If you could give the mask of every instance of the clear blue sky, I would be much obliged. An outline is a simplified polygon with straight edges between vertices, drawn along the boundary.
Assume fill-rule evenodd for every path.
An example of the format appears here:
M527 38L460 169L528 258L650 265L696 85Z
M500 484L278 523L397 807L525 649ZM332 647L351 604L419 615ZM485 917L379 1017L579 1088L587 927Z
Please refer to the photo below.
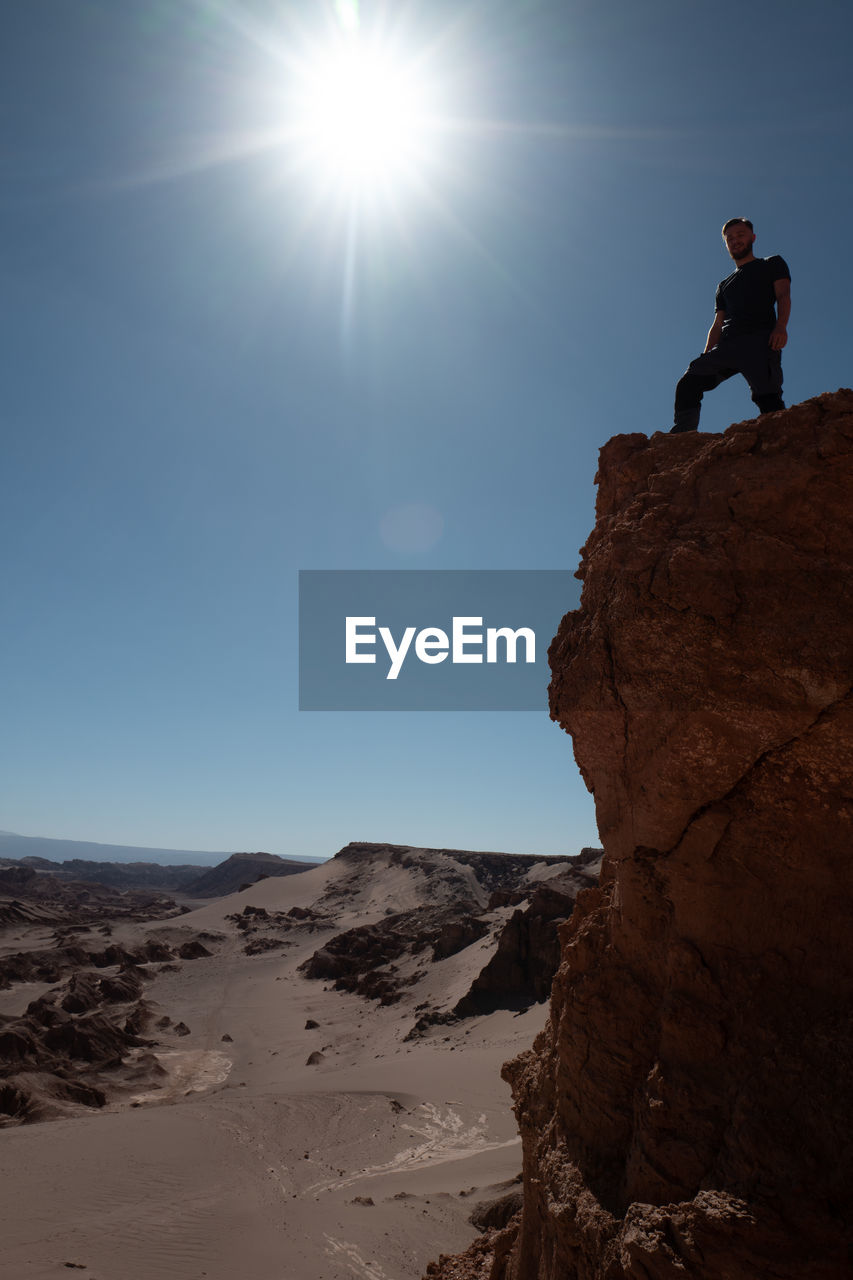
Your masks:
M357 214L289 135L293 82L357 6L263 0L6 0L0 20L3 412L0 541L2 573L0 827L27 834L144 845L328 856L349 839L554 853L597 842L592 804L574 766L570 741L543 713L376 714L297 712L296 571L308 568L573 568L592 523L597 450L613 433L669 427L674 381L705 342L717 282L729 272L719 228L733 214L753 218L759 254L783 253L791 266L793 307L785 366L788 404L850 382L852 11L844 2L637 0L425 0L360 6L361 39L380 33L431 82L437 127L417 182L363 193ZM738 378L706 399L704 430L753 416L746 385ZM427 509L422 539L406 539L406 507Z

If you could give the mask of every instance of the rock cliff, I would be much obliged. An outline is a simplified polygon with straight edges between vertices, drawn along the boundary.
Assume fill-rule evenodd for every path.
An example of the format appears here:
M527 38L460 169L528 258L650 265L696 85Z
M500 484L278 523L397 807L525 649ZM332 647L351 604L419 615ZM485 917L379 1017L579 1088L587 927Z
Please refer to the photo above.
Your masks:
M524 1147L524 1208L514 1225L481 1240L463 1259L445 1259L431 1273L505 1280L755 1280L834 1280L853 1275L853 1143L853 937L853 391L843 390L715 434L618 435L601 450L596 527L581 555L582 607L564 618L551 648L551 715L572 735L576 760L595 799L605 857L599 886L583 892L562 933L562 962L554 982L549 1023L531 1051L507 1065Z

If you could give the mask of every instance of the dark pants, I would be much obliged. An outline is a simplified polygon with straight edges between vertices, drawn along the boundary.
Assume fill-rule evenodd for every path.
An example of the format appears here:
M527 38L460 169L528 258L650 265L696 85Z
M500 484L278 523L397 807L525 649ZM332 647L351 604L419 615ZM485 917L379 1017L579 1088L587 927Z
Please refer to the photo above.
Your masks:
M670 432L680 432L698 429L701 403L704 392L713 389L737 373L743 374L749 385L752 399L762 414L785 408L781 394L782 384L781 353L769 347L769 333L761 332L724 339L709 351L702 354L691 362L676 387L674 425Z

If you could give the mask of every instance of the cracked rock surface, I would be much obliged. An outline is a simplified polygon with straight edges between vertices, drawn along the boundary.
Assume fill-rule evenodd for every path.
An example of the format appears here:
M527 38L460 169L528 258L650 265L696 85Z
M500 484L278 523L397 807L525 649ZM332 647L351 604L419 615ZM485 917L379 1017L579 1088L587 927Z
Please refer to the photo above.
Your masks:
M571 920L561 928L562 962L553 985L550 1022L531 1050L506 1066L524 1145L524 1208L517 1221L434 1274L507 1280L658 1280L837 1279L853 1276L853 1068L853 504L853 391L843 390L715 434L618 435L601 450L596 526L582 554L582 607L564 618L551 648L551 715L572 737L577 764L594 795L605 856L599 886L581 894Z

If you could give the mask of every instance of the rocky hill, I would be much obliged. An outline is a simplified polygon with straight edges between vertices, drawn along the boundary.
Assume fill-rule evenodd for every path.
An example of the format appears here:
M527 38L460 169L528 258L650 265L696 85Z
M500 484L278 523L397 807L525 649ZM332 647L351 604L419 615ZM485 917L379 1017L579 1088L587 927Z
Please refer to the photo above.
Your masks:
M264 852L250 853L234 853L221 863L200 875L196 874L182 885L182 892L190 897L203 898L218 897L237 892L265 877L297 874L318 865L316 861L298 861L294 859L286 859Z
M853 392L846 390L713 434L615 436L601 452L596 526L583 552L581 608L564 618L550 652L552 716L572 735L576 759L594 796L605 854L600 886L582 894L562 937L562 963L554 982L549 1023L532 1050L507 1065L524 1147L523 1211L510 1226L484 1236L468 1254L430 1267L430 1276L500 1280L747 1280L838 1280L853 1274L853 1032L850 1015L853 986L853 693Z
M466 989L455 1000L423 1001L416 1007L420 1015L408 1036L424 1033L431 1026L501 1009L520 1010L547 999L559 961L558 926L571 915L578 893L598 880L602 850L586 848L574 857L540 857L352 842L335 856L347 870L333 881L314 918L327 924L361 892L366 883L399 869L421 885L415 901L398 912L387 906L382 917L335 934L301 966L306 977L333 981L335 988L354 992L393 1005L424 976L424 965L453 956L487 937L485 960Z

